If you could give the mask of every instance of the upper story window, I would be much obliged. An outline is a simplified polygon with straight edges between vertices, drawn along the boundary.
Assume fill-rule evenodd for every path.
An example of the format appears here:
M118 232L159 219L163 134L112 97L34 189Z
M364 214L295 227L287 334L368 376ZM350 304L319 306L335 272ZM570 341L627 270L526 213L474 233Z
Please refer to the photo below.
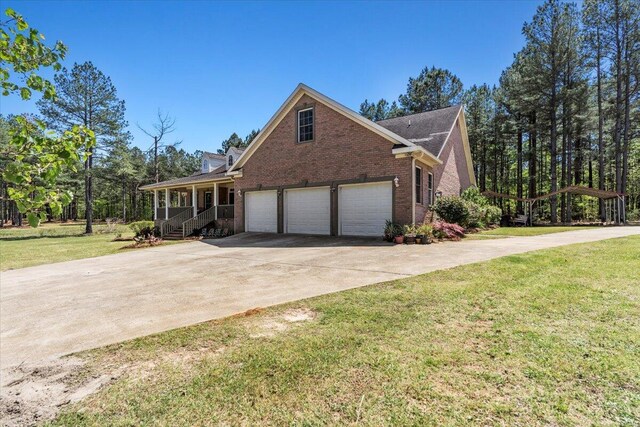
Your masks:
M314 140L314 108L306 108L308 109L298 110L298 142L306 142Z
M234 156L230 155L228 157L228 165L230 168L233 164L233 157Z
M209 170L209 165L208 160L204 160L203 163L203 171L208 172Z

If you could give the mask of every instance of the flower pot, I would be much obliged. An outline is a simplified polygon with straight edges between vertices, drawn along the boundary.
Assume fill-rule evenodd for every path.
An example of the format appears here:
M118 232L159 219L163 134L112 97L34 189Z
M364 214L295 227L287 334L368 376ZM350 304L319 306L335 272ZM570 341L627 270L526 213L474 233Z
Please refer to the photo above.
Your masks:
M396 244L400 244L404 243L404 236L400 235L401 236L396 236L394 237L394 241Z
M415 241L416 244L422 244L422 242L423 238L421 237L416 236Z
M415 236L405 236L405 243L410 244L415 244Z

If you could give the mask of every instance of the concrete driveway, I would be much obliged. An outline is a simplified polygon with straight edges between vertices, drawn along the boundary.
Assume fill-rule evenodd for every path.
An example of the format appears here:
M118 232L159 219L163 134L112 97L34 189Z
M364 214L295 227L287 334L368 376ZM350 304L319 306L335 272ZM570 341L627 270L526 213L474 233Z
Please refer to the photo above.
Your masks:
M297 236L281 236L247 233L221 240L201 241L9 271L0 274L0 367L4 369L13 365L79 351L229 315L253 308L272 305L507 255L562 245L640 234L640 227L612 227L599 229L587 229L534 237L476 240L419 246L394 246L379 241Z

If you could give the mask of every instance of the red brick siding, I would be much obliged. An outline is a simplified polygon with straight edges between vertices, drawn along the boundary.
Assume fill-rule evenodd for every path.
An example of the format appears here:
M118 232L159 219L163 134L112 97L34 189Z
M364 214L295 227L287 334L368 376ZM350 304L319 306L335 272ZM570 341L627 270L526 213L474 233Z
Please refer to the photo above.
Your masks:
M369 179L388 176L399 176L399 187L395 189L394 215L397 222L411 222L412 184L411 158L396 159L391 152L393 143L330 108L305 95L284 118L242 167L243 177L235 180L236 192L259 187L273 187L302 184L306 180L309 184L316 183L355 179L365 175ZM315 106L315 119L314 142L297 143L296 132L296 110L311 105ZM238 200L235 207L236 229L239 232L244 230L243 202Z
M461 191L471 186L471 181L463 144L461 130L457 122L440 156L443 164L435 167L434 173L435 185L436 191L440 191L444 195L459 195Z

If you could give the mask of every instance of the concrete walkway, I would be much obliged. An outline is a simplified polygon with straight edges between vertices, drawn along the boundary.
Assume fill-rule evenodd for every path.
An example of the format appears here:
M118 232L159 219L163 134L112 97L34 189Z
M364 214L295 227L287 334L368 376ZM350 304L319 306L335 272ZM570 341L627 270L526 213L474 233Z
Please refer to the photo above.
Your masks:
M640 234L640 227L612 227L599 229L587 229L540 236L455 242L433 245L393 246L379 241L317 237L244 234L225 239L195 242L27 268L0 273L0 367L4 369L10 366L75 352L229 315L257 307L263 307L451 267L539 249Z

